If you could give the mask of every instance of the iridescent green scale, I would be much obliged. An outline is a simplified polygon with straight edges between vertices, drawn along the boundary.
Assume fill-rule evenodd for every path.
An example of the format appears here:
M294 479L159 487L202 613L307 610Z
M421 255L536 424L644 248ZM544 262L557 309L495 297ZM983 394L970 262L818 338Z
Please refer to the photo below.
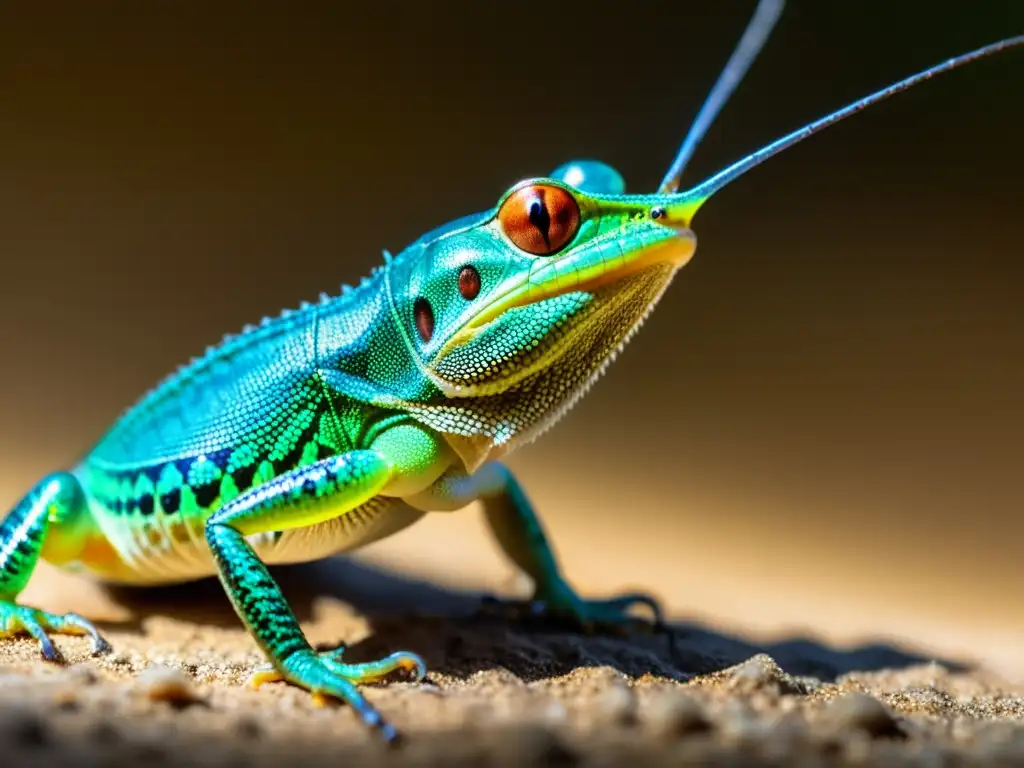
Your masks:
M197 552L207 561L201 528L210 515L243 493L287 472L354 448L374 410L326 387L319 372L323 363L334 367L343 359L353 373L364 374L356 360L368 367L379 365L380 355L369 355L390 319L378 276L342 296L267 321L215 347L154 389L116 423L76 470L98 516L100 525L128 563L141 570L147 568L147 554L175 550L183 560L195 565Z

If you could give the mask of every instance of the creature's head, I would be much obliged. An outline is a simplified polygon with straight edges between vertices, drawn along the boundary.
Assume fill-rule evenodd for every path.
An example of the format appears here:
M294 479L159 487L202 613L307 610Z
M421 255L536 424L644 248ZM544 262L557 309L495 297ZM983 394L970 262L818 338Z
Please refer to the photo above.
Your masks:
M491 212L462 220L422 238L388 269L389 292L396 318L422 371L449 397L471 398L505 393L542 372L568 365L584 375L600 367L644 319L678 268L690 259L697 243L688 223L693 207L672 195L624 195L619 175L603 164L588 162L563 167L547 178L524 180L505 193ZM565 371L559 378L567 385L580 377Z
M420 238L384 271L393 315L420 370L445 397L442 403L412 405L411 410L443 433L476 441L466 464L472 464L494 446L539 433L573 403L650 312L677 270L692 257L697 243L689 225L695 205L678 195L625 195L620 175L604 164L588 161L563 166L549 177L525 180L504 193L490 212L462 219Z

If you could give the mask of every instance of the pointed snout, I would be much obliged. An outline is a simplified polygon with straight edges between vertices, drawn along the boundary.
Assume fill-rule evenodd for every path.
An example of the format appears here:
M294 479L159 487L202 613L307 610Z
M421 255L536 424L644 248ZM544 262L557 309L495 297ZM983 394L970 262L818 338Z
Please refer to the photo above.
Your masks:
M664 252L656 254L678 267L684 266L692 257L696 249L696 236L690 227L688 217L683 216L680 212L667 207L655 206L650 213L650 218L672 234L674 238L666 241L661 247Z

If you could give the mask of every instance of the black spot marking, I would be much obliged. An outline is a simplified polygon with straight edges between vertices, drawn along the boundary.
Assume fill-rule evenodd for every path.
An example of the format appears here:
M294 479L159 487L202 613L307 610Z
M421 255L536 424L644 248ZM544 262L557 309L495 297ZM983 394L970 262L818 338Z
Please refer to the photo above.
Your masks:
M284 456L280 459L273 462L274 470L276 475L280 475L293 469L297 466L302 455L305 441L300 438L296 445Z
M153 514L155 509L153 494L145 493L138 500L138 506L139 510L142 514L147 516Z
M237 488L240 492L249 489L252 484L257 468L256 461L251 464L237 469L231 474Z
M175 514L179 510L181 501L181 492L180 488L176 488L161 495L160 498L161 506L166 514Z
M203 508L209 507L219 495L220 487L219 481L215 481L194 487L193 491L198 505Z

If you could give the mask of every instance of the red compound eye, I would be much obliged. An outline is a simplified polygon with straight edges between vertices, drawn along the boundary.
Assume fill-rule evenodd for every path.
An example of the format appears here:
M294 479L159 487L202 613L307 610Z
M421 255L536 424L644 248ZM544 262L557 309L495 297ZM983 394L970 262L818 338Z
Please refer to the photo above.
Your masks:
M473 300L478 296L481 289L481 280L478 271L470 265L466 265L460 270L458 278L458 289L463 298L469 301Z
M518 189L503 203L498 213L498 219L505 234L520 249L532 255L551 255L559 251L572 240L578 230L580 221L580 209L574 197L562 188L543 184L535 184Z
M415 322L418 332L421 338L425 343L429 342L433 335L435 322L432 308L428 300L422 297L418 297L414 303L413 309Z

